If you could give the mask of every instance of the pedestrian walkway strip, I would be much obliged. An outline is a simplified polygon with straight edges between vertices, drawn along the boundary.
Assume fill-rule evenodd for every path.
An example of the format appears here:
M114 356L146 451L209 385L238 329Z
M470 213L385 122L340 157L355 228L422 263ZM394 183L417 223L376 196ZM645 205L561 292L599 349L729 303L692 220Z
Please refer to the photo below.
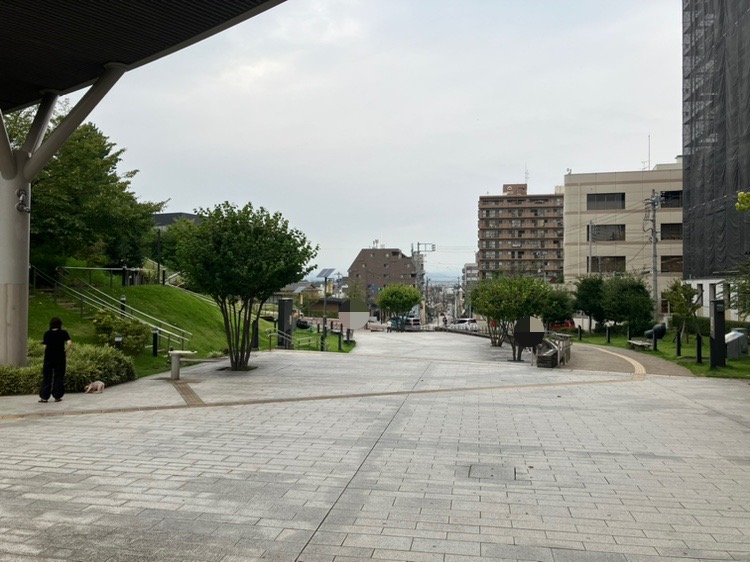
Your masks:
M183 399L188 407L206 406L205 404L201 399L189 385L186 381L170 381Z
M634 372L631 380L636 381L640 381L645 380L646 371L644 366L639 362L625 355L617 353L598 347L595 350L615 356L619 358L623 359L631 364L634 368Z
M631 377L626 379L610 379L595 381L570 381L555 383L527 384L510 386L506 385L431 389L341 394L295 397L213 402L204 403L192 389L187 381L172 383L183 398L186 404L104 409L96 410L73 410L57 412L6 415L0 416L0 421L5 421L54 417L141 412L147 411L211 407L229 407L234 406L276 404L313 401L390 397L414 395L445 394L463 392L511 392L537 389L570 387L643 381L645 377L645 367L636 361L619 354L602 350L627 360L634 366L635 371Z

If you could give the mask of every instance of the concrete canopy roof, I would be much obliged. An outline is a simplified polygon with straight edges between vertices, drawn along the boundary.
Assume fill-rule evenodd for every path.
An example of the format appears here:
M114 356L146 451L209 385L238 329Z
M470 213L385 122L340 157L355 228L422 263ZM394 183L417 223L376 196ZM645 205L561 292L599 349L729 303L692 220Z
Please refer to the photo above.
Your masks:
M45 0L41 1L3 0L0 5L0 110L6 112L38 103L45 89L63 95L90 85L104 72L106 63L121 63L132 69L188 46L256 15L279 4L285 0Z

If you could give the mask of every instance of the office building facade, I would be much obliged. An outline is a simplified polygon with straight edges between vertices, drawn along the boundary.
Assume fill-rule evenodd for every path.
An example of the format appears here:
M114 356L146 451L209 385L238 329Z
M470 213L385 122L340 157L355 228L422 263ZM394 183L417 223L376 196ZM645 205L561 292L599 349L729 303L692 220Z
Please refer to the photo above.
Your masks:
M565 178L564 229L564 268L566 282L572 285L576 280L589 275L608 275L629 273L643 276L653 290L652 206L647 202L656 194L659 201L656 211L657 250L657 291L660 295L674 279L682 277L683 265L682 247L683 243L682 162L660 164L649 170L617 172L567 174ZM660 309L666 313L666 303L660 303Z

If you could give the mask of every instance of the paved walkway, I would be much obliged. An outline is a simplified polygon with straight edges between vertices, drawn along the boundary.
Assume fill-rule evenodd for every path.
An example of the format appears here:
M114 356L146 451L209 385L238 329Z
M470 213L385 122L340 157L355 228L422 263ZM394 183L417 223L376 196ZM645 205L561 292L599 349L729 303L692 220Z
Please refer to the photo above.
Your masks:
M215 363L186 368L178 386L159 375L108 389L101 395L67 395L62 403L37 404L34 397L0 397L0 561L74 560L89 561L183 560L237 562L261 559L315 561L376 559L455 562L473 560L609 561L750 560L750 386L747 382L649 374L673 368L643 354L610 354L576 345L569 370L545 370L507 361L510 350L491 348L485 340L448 333L357 333L358 347L351 355L277 351L253 356L254 371L233 374Z

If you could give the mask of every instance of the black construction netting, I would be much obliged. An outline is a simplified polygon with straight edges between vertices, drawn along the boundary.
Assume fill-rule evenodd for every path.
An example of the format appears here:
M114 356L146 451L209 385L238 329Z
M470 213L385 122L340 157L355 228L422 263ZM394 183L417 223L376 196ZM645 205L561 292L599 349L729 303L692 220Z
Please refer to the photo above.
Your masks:
M750 0L683 0L683 61L684 265L686 278L700 278L722 276L750 260L750 213L739 213L735 208L738 191L750 191Z

